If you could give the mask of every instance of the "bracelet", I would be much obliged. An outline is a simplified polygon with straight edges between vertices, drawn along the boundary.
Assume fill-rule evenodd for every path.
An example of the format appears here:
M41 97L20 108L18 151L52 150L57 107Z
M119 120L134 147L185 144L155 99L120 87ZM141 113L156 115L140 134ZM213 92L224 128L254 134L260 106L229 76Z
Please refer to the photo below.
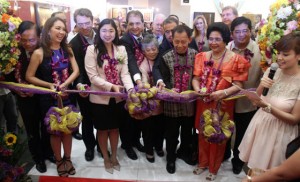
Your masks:
M228 94L225 88L223 91L224 92L227 97L228 95Z
M268 113L272 113L270 112L272 111L271 104L268 103L266 107L262 108L262 110Z
M247 180L248 182L252 182L252 177L247 175Z

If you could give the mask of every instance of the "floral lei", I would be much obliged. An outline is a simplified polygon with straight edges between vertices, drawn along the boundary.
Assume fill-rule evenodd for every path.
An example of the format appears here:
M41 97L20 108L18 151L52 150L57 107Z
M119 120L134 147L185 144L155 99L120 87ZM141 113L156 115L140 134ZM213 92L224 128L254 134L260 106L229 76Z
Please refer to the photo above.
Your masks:
M54 53L51 58L52 76L54 84L59 85L67 80L69 76L68 67L62 70L61 71L61 77L57 69L58 67L59 69L60 63L68 63L69 61L69 59L68 58L64 58L64 52L61 47L59 50L61 57L58 55L54 55L56 54L54 50L53 53Z
M244 57L247 61L248 59L248 62L250 62L254 55L254 53L252 51L247 48L245 49L244 50ZM232 45L231 43L230 50L232 50ZM239 48L238 50L240 50Z
M132 34L129 34L131 37L134 43L134 47L133 47L135 50L135 57L139 68L139 66L140 66L144 59L144 54L143 54L139 44L136 44L136 41Z
M205 42L204 43L204 38L203 37L205 36L201 36L201 39L198 43L198 52L202 52Z
M17 82L20 83L26 84L29 82L27 82L21 78L22 64L23 61L25 61L25 55L24 57L23 55L22 60L19 60L15 68L15 72L14 76L15 76ZM28 53L30 54L28 56L26 52L27 59L26 57L26 61L28 61L29 63L30 59L32 53Z
M189 81L190 77L190 74L187 72L193 67L189 65L188 64L188 52L187 50L186 57L186 64L184 65L180 65L178 62L178 55L174 49L174 53L176 57L176 62L174 66L174 87L176 90L176 92L180 93L180 92L188 90ZM182 77L180 73L182 69L185 72L182 75Z
M81 39L84 52L86 52L88 46L90 45L80 33L79 34L79 35Z
M205 42L203 41L201 42L200 40L198 43L198 52L202 52Z
M219 83L221 75L221 71L220 68L224 59L227 49L226 49L224 53L217 69L213 68L214 62L212 59L212 53L209 60L204 62L204 67L202 76L200 78L200 93L203 94L209 94L215 91L216 88L218 83ZM207 89L206 85L210 74L212 70L212 80L210 85L208 89ZM206 97L202 100L205 102L210 102L211 100L207 97Z
M117 63L118 65L118 59L117 61L114 57L114 50L112 46L112 57L114 58L110 58L110 57L107 53L101 56L101 58L102 60L107 59L108 61L108 65L105 65L104 70L107 81L111 83L116 85L120 85L120 79L119 81L118 71L116 67Z
M150 64L150 62L147 58L147 61L149 69L148 75L149 77L149 82L152 87L154 85L153 81L153 77L152 68Z

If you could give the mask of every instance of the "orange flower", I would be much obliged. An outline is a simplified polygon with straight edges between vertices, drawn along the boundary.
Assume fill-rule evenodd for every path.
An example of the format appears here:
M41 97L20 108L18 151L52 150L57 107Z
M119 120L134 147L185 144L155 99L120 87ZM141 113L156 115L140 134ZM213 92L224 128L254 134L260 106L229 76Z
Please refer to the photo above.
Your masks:
M5 13L2 15L2 21L5 25L7 23L10 18L10 15L9 15Z

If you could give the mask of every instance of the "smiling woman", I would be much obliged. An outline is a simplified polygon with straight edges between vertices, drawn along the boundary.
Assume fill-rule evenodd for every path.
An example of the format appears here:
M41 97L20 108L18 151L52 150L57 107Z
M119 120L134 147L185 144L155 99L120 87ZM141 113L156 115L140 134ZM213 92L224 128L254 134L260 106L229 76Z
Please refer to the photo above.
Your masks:
M227 49L226 48L230 38L230 32L228 27L225 23L219 22L217 23L213 23L208 27L207 34L208 41L211 51L199 53L195 59L193 85L194 90L204 94L209 94L209 97L197 101L197 109L195 122L196 128L200 131L199 138L199 166L192 172L195 174L200 174L209 168L209 172L206 178L208 180L214 180L217 174L224 156L226 141L232 133L232 123L228 119L233 117L234 101L221 102L222 99L237 92L239 90L229 82L227 78L230 78L234 84L241 86L243 81L247 80L250 64L242 57ZM203 122L208 116L212 118L213 125ZM224 133L222 137L217 137L215 136L220 133ZM225 128L224 125L229 126L230 123L231 127ZM220 114L223 113L224 117Z
M127 54L124 46L118 46L119 38L114 20L110 19L105 19L100 22L95 39L95 44L88 47L85 58L85 68L88 76L91 82L91 90L104 91L109 91L119 93L123 92L124 89L128 90L133 88L133 84L128 70L127 61ZM119 134L119 127L121 123L127 116L127 114L124 107L125 101L120 98L116 98L98 95L90 95L92 119L94 126L97 130L98 141L104 160L104 166L106 171L112 174L115 170L120 171L120 165L117 159L117 150ZM108 155L108 140L110 141L111 151L111 156Z
M27 81L35 85L57 90L62 90L70 87L71 84L79 74L79 70L71 49L66 45L66 26L65 21L57 17L52 17L47 20L44 27L41 40L41 47L33 52L26 75ZM63 130L55 130L49 127L47 131L51 134L50 139L51 145L55 158L56 158L57 170L59 176L63 176L74 175L76 172L70 159L71 153L72 135L69 133L64 133ZM57 96L45 95L41 95L39 99L41 110L41 115L45 116L49 109L54 106L58 106L60 102L57 102ZM71 104L71 97L67 94L61 94L63 105ZM61 144L63 145L64 153L64 157L61 156ZM49 124L46 121L45 124ZM75 126L74 130L76 130Z

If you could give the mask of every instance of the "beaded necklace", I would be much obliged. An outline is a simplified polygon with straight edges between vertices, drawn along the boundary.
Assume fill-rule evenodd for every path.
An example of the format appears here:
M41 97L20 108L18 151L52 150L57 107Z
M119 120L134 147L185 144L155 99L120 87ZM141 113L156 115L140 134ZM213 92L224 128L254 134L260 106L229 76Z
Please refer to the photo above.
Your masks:
M188 51L187 49L186 57L186 61L185 65L181 65L179 64L179 60L178 55L174 49L173 51L175 55L175 58L176 62L174 66L174 87L176 91L177 92L179 93L183 91L186 91L188 88L190 76L191 75L187 72L193 67L190 65L188 65ZM183 71L184 72L181 77L181 71Z

